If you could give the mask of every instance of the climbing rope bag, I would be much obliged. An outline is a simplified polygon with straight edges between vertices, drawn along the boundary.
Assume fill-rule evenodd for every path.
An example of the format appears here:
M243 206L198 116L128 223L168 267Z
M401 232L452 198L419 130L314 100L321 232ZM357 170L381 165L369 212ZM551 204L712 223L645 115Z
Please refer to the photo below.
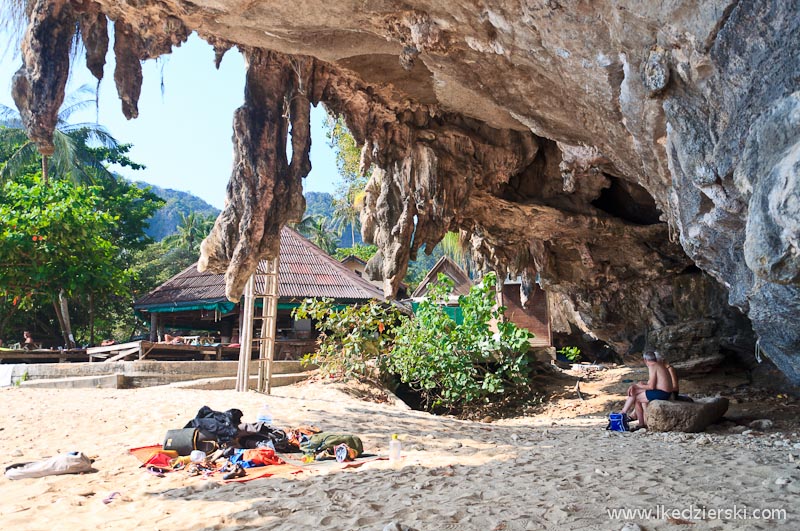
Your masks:
M609 421L606 429L612 431L623 432L627 432L631 431L628 422L628 416L624 414L620 413L610 413L609 416Z

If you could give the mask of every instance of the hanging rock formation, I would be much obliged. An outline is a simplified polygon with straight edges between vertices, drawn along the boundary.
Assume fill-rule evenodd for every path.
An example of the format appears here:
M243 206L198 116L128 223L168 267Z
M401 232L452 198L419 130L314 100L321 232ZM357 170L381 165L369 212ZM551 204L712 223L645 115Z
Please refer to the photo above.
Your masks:
M373 168L362 215L364 236L381 248L367 270L393 293L418 250L430 250L448 230L459 230L489 267L539 279L550 293L556 331L579 333L604 341L622 353L651 345L676 356L751 350L756 336L764 353L796 384L800 384L800 200L800 38L800 0L666 2L568 0L411 2L306 2L301 10L292 2L145 0L35 0L29 9L31 20L23 45L24 66L15 78L14 96L34 140L47 153L68 69L68 45L78 20L93 73L100 78L107 41L103 36L104 15L115 23L116 82L126 116L135 118L142 71L138 61L167 53L193 30L214 45L217 63L228 49L236 45L249 62L244 104L234 117L235 160L225 208L202 249L202 264L215 271L226 270L229 298L237 299L258 258L275 254L279 226L302 215L301 181L309 169L308 107L319 102L343 116L363 150L364 168ZM285 159L291 125L292 161Z

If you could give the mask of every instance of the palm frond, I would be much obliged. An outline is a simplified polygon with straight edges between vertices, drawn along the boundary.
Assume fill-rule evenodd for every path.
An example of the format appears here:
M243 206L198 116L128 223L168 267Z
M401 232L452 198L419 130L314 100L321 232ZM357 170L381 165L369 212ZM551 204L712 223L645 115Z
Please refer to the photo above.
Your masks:
M86 140L94 142L106 148L113 149L119 146L118 142L104 126L96 123L81 123L77 124L72 124L60 129L65 133L71 136L84 135Z
M74 113L95 107L97 95L96 88L89 84L85 84L66 95L64 101L59 109L58 118L58 127L62 127L68 124L69 120Z
M17 129L22 129L23 127L22 121L19 112L15 109L2 104L0 104L0 125L10 128Z
M37 161L38 150L33 142L28 141L7 159L0 172L0 183L22 173L26 167Z
M59 130L55 130L53 136L53 143L55 147L54 153L50 160L50 166L53 177L58 178L66 178L71 175L75 180L80 180L79 175L73 175L73 171L75 167L75 160L77 156L77 146L73 139L68 135Z

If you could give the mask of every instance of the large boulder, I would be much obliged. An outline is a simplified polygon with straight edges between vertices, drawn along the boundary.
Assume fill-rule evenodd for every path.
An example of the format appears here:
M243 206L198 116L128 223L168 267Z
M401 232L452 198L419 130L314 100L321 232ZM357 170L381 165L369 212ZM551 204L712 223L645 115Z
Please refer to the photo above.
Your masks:
M647 423L649 431L662 432L677 431L694 433L703 431L706 427L721 419L729 407L729 399L721 397L699 399L694 402L685 402L656 400L647 405Z

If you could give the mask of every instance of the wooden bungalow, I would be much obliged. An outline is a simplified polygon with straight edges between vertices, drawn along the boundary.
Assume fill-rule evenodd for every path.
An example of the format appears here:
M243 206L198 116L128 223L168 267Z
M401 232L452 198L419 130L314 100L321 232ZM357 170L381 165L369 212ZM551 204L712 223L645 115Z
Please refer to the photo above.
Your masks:
M330 298L340 305L364 303L371 299L384 300L382 291L331 257L293 229L284 226L281 233L278 286L278 311L275 359L293 359L314 349L315 333L310 320L295 320L291 315L293 309L309 298ZM199 273L194 264L134 302L134 309L140 316L151 321L150 341L163 340L166 329L205 334L214 338L217 343L236 345L239 341L242 315L240 304L226 300L224 274ZM262 261L256 274L256 287L264 280L259 280L267 263Z
M536 283L523 306L522 283L519 279L507 279L498 293L498 303L506 308L505 316L510 321L533 332L535 336L530 345L534 347L547 347L552 346L552 336L549 318L547 293ZM412 294L412 306L415 310L418 302L427 295L431 287L437 280L440 273L448 277L453 283L453 290L445 308L446 312L455 320L460 323L461 313L458 304L458 296L468 294L473 284L472 278L455 262L447 256L442 256L426 275Z

